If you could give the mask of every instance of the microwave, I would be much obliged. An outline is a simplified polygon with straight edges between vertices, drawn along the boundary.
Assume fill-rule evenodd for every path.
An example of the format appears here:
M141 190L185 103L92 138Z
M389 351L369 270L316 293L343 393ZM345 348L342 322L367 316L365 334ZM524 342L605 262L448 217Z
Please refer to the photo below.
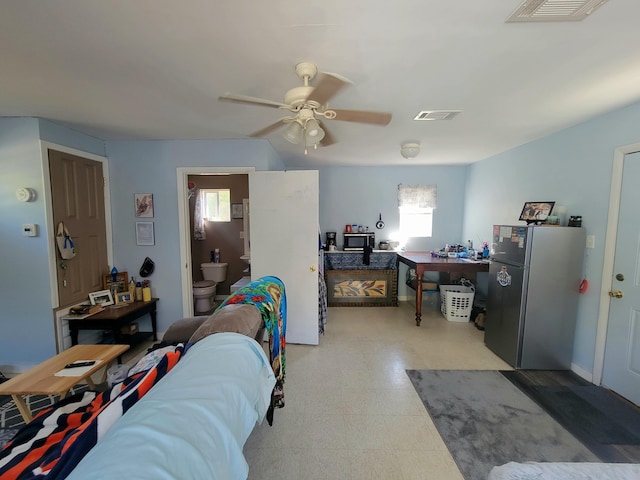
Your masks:
M363 251L365 246L369 246L372 250L375 245L375 232L367 232L363 233L343 233L343 251Z

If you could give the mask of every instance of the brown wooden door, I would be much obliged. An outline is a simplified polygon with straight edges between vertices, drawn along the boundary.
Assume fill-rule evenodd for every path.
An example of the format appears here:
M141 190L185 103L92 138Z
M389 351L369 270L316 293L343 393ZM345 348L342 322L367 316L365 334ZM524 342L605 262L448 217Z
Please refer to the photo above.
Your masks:
M59 306L67 306L87 300L88 292L102 290L102 275L108 271L104 193L103 164L100 162L49 149L49 162L53 210L54 231L57 231L57 224L62 221L67 228L75 245L76 255L73 259L63 261L56 250Z

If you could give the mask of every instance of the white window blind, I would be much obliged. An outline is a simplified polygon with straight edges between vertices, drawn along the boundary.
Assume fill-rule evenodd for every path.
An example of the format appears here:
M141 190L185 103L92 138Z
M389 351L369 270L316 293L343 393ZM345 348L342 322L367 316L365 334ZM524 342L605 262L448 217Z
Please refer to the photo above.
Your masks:
M398 187L398 202L400 218L400 235L405 239L412 237L432 237L432 229L433 211L436 207L437 201L437 190L436 185L422 186L418 185L414 186L400 184Z

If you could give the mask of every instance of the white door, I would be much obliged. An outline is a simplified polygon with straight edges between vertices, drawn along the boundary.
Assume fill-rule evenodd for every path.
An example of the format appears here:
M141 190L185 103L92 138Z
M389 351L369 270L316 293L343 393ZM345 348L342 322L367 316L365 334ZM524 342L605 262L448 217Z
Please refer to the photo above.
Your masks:
M611 297L602 384L640 406L640 220L638 216L638 205L640 205L640 191L637 187L640 176L640 153L625 155L624 162L613 276L611 292L622 292L622 298Z
M286 342L317 345L319 340L318 321L319 177L317 171L266 171L249 173L251 250L251 275L253 280L269 275L278 277L285 285L287 305L287 325Z

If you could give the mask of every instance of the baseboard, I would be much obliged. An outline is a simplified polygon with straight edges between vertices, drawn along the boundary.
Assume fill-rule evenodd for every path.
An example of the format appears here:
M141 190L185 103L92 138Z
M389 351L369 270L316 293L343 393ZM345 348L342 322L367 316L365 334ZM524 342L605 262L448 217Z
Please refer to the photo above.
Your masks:
M577 375L587 381L591 383L593 383L593 375L592 373L587 371L581 367L574 363L572 363L571 366L571 371L572 371Z

